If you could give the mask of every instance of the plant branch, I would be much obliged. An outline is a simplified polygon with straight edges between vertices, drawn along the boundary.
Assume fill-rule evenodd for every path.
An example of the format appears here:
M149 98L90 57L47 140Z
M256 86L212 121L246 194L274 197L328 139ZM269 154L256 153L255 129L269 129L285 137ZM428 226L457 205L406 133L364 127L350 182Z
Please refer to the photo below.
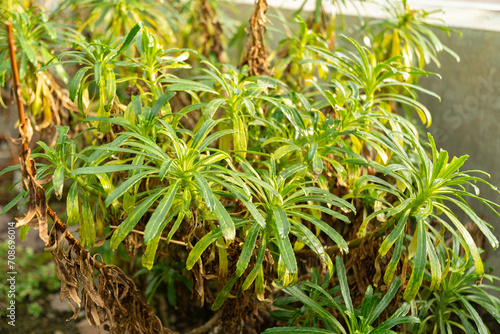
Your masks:
M11 68L14 79L14 88L20 124L20 135L22 131L25 137L28 137L28 130L26 124L23 101L22 97L20 81L17 63L16 59L14 38L13 37L12 25L11 21L6 23L8 38L8 44L10 56L11 64ZM28 141L23 140L23 151L27 153L29 148ZM28 163L27 167L30 173L31 171L31 167Z
M222 313L223 312L219 311L214 314L214 315L210 320L203 325L199 327L193 329L185 334L202 334L207 332L215 326L217 322L221 317Z

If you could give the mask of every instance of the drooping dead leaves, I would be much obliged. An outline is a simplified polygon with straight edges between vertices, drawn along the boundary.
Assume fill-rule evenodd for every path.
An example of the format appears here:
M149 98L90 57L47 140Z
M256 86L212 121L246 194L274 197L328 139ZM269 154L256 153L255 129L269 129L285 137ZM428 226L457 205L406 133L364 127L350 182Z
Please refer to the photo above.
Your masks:
M248 64L249 68L249 73L251 76L258 75L264 75L269 74L269 70L268 57L265 46L265 40L264 38L266 29L266 25L269 21L265 15L267 11L268 7L266 0L257 0L255 6L255 10L249 21L250 25L249 29L250 29L246 44L246 49L242 59L241 66Z

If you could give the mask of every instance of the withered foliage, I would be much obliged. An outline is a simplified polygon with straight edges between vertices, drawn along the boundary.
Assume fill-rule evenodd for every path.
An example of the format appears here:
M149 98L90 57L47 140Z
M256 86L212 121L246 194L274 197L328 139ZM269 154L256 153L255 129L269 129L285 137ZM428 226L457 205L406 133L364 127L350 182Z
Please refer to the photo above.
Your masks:
M32 93L31 100L27 103L31 105L32 113L36 118L35 130L40 131L49 127L52 125L69 125L69 112L78 112L78 108L74 102L70 100L68 90L61 87L50 73L46 71L36 73L37 87L37 91Z
M52 226L49 244L46 250L53 252L57 275L61 281L61 301L66 299L75 313L69 320L76 319L82 307L85 309L86 317L89 323L97 328L101 326L112 333L173 333L172 331L162 326L161 322L148 305L144 303L132 279L126 276L119 267L112 265L107 265L97 260L97 256L92 257L89 252L81 248L78 242L71 236L67 230L61 231L57 223Z
M200 0L200 9L199 24L201 28L200 44L202 51L202 53L205 57L209 57L211 53L216 56L217 60L222 63L226 62L225 55L225 49L223 43L223 31L222 26L218 19L217 15L213 6L211 5L209 0Z
M32 226L39 231L39 235L46 245L49 243L47 216L47 203L45 193L45 191L42 186L43 181L36 180L36 169L34 160L29 158L30 152L28 145L31 140L33 132L29 119L25 118L24 122L21 122L20 129L21 137L17 140L13 140L13 142L21 146L20 164L22 175L22 180L23 188L29 193L29 209L23 218L16 218L17 222L16 227L27 226Z
M335 41L336 37L335 30L335 15L330 15L326 12L324 7L322 5L318 13L318 14L314 12L310 15L307 21L307 25L310 29L316 33L320 34L327 43L331 51L335 49Z
M255 10L249 21L249 32L246 28L248 34L247 37L245 51L241 62L240 67L248 64L249 68L249 74L253 76L256 75L264 75L269 74L268 56L265 45L265 40L264 38L266 29L266 25L269 21L265 14L269 8L266 0L256 0Z

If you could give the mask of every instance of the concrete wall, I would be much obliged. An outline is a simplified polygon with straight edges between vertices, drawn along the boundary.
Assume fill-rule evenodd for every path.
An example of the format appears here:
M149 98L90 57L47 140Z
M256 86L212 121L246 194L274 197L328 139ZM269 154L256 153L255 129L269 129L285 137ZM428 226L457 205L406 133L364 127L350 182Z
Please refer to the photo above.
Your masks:
M429 129L435 138L437 145L447 150L451 156L470 155L464 169L477 169L485 171L491 174L490 183L500 188L500 32L487 31L468 29L461 29L463 36L449 38L439 33L440 38L453 50L460 55L461 60L458 64L453 58L447 55L441 55L441 69L429 65L429 70L440 74L442 79L435 77L422 78L421 82L422 86L435 92L442 97L440 102L431 97L421 95L420 101L429 108L433 116L433 122ZM483 205L476 203L470 203L477 214L495 227L495 234L500 240L500 218ZM500 194L486 186L480 184L481 195L495 202L500 204ZM497 276L500 272L500 250L489 255L487 263L494 267ZM467 220L466 216L462 214L462 221Z

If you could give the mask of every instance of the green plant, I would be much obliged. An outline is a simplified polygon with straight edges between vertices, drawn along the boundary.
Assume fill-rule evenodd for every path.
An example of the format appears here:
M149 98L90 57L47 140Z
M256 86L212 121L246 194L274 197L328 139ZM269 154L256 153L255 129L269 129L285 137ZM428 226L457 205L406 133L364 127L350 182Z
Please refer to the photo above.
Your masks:
M121 56L134 40L134 38L141 27L137 23L125 38L113 41L110 45L103 44L98 41L91 43L73 41L83 50L79 51L68 51L63 53L58 57L60 62L65 57L71 58L61 63L68 64L81 64L85 66L81 67L71 81L69 89L69 98L73 101L77 100L80 112L87 114L89 106L91 101L89 89L92 82L95 86L99 97L99 107L97 113L98 116L102 116L109 115L114 102L116 91L116 79L115 68L122 66L133 66L133 64L119 60ZM102 132L109 132L109 127L107 128L101 128ZM58 62L44 67L59 66ZM93 81L88 79L93 76Z
M492 185L482 179L459 170L466 161L467 156L455 157L450 161L447 152L443 150L437 151L434 140L429 133L428 137L433 156L429 157L426 151L420 144L416 136L410 130L406 134L386 131L388 137L379 137L396 156L398 163L387 166L383 166L375 162L364 163L384 173L393 177L399 182L400 188L392 187L396 192L386 188L388 193L392 193L398 197L397 205L376 210L364 220L358 234L364 236L366 227L370 220L382 213L383 217L378 219L384 222L379 228L394 227L380 245L379 255L384 256L394 244L396 244L392 258L383 278L387 285L391 282L401 253L403 240L410 231L409 226L410 221L417 223L413 238L409 248L414 259L412 274L404 295L405 300L413 299L421 285L428 257L431 265L432 281L431 287L438 283L442 273L442 269L430 238L432 234L439 240L440 234L448 229L460 242L467 254L471 254L476 266L476 272L480 277L485 273L477 247L469 233L458 219L455 211L448 206L447 202L457 206L475 223L494 248L498 248L498 241L491 231L491 227L478 217L464 198L471 198L483 203L498 215L498 213L493 207L499 205L478 196L478 191L472 182L482 182L496 190ZM436 219L441 225L441 231L436 230L430 223L430 219ZM475 195L466 191L464 186L472 186L476 191ZM450 220L452 225L438 215L443 214ZM402 147L402 143L410 144L411 149ZM412 152L417 155L412 158L408 154ZM416 157L418 164L412 162ZM398 140L387 140L391 137Z
M79 35L71 29L64 25L51 22L47 12L37 6L24 10L10 10L0 7L0 16L4 22L11 22L17 53L17 61L19 65L19 76L22 83L22 95L25 101L30 108L30 115L34 126L39 130L47 127L52 123L59 124L64 116L63 108L71 108L60 87L50 72L38 70L44 65L51 61L54 57L53 53L57 45L64 45L63 40L69 38L78 39ZM0 86L6 88L5 76L11 76L11 65L9 60L8 37L5 29L0 29L0 58L2 62L0 66ZM60 64L55 64L54 68L58 76L67 84L68 76ZM0 96L0 102L5 109L5 103Z
M396 295L401 284L400 278L394 280L383 297L378 293L374 293L373 288L369 285L359 309L355 309L352 303L345 269L342 258L337 255L336 260L336 271L341 294L340 299L332 296L338 293L339 289L324 290L330 285L327 279L321 286L318 272L311 272L312 282L305 281L296 286L284 288L284 291L293 297L283 297L275 301L275 305L283 310L273 312L279 320L288 322L286 326L290 326L298 322L302 322L302 327L278 327L267 330L263 333L312 333L325 334L334 332L339 333L357 333L361 334L376 333L397 333L389 330L398 325L410 323L418 323L419 319L412 316L406 316L410 310L410 303L404 303L396 310L392 314L387 320L376 323L378 319ZM346 329L335 316L324 308L331 307L338 311L345 323ZM290 304L297 302L304 304L301 308L297 309ZM319 324L323 324L326 329L320 329Z
M450 35L450 32L459 33L455 30L439 24L440 20L431 18L432 15L441 11L439 10L429 12L422 10L414 10L407 0L397 1L390 0L384 8L388 15L388 19L368 21L364 27L373 44L372 47L377 55L377 59L381 61L393 57L402 56L401 63L408 67L414 66L423 69L425 65L433 61L439 68L440 64L437 57L438 53L444 51L450 54L458 61L460 59L458 55L442 43L436 35L433 30L440 30Z
M176 284L182 283L185 286L191 291L193 287L192 282L186 278L186 276L179 273L182 269L183 265L182 263L177 263L172 266L165 263L158 263L150 270L147 268L143 268L137 271L134 275L136 277L147 274L147 287L144 293L147 298L149 303L151 303L152 299L156 296L157 292L166 286L167 299L171 306L177 307L177 301Z
M475 272L474 263L464 255L459 255L460 249L458 240L453 238L453 248L448 248L441 243L438 249L438 255L441 266L446 269L439 283L432 288L430 284L425 284L416 302L419 306L419 318L423 320L411 329L411 333L424 333L429 332L452 333L458 328L465 333L479 333L483 334L490 333L477 310L477 306L481 306L500 323L500 299L494 296L491 292L500 291L499 287L494 285L500 278L490 274L485 274L483 278L488 280L491 284L480 283ZM430 274L426 271L425 280L430 283ZM452 253L451 260L446 253ZM455 320L460 319L460 323Z
M386 60L378 61L373 53L368 49L359 45L354 39L344 36L344 39L355 48L356 52L352 52L347 50L340 50L332 54L328 51L317 47L308 47L313 51L317 53L324 58L327 62L320 62L334 69L340 75L340 79L346 80L350 86L359 92L361 100L369 105L370 110L379 110L379 112L392 112L391 104L399 103L410 107L416 110L422 122L430 127L431 121L431 115L428 109L423 105L417 101L415 92L423 92L439 99L436 94L416 85L406 82L410 75L426 75L433 74L408 66L402 66L397 62L398 56L392 57ZM310 60L306 60L303 62L310 62Z
M281 19L287 30L288 36L280 41L280 48L270 55L270 59L275 61L274 67L275 71L274 76L277 78L283 78L295 90L300 91L304 86L308 84L308 80L316 80L313 63L301 61L306 60L315 59L315 53L311 51L310 46L314 46L328 49L328 45L321 35L308 28L307 24L300 16L296 16L294 21L299 26L298 30L289 28L286 20ZM320 65L318 69L321 79L324 79L328 72L324 66ZM298 32L295 35L292 31L294 30Z
M141 21L150 29L156 33L161 33L162 41L168 45L174 45L177 41L178 23L181 19L177 10L168 1L140 0L114 0L108 1L84 0L66 0L62 5L63 8L70 7L74 10L79 10L83 12L91 10L84 22L79 26L81 31L87 28L91 31L92 39L103 40L106 44L111 42L117 36L122 36L133 29L136 24Z

